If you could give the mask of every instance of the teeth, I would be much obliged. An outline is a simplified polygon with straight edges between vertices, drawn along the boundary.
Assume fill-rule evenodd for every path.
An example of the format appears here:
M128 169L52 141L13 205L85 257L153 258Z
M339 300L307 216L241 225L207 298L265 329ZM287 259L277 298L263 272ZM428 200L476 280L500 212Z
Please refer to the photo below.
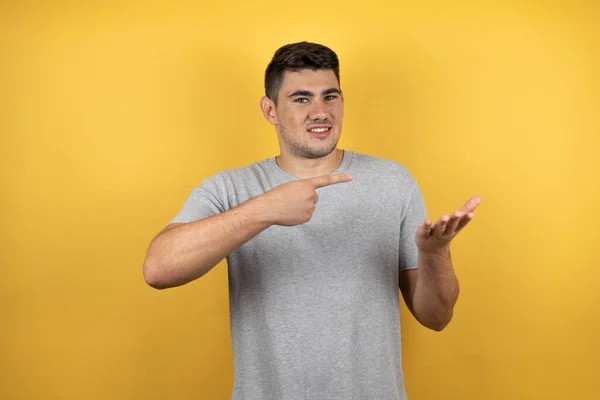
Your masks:
M315 129L310 129L311 132L317 133L321 133L325 132L330 128L313 128Z

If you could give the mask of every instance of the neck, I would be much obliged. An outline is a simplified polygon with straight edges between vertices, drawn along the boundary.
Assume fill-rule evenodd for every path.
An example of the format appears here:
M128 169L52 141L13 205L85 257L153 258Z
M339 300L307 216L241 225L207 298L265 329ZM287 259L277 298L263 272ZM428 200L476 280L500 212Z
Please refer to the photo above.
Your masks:
M297 157L291 155L283 154L275 157L277 163L280 168L289 174L301 179L310 178L330 174L338 168L343 158L344 150L338 149L337 148L326 156L316 159L309 159Z

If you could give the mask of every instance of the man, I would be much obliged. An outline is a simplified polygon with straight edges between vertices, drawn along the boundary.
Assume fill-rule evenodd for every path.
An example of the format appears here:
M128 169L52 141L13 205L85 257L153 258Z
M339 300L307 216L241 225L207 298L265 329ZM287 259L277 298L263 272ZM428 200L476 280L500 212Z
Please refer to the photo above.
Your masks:
M235 374L232 399L327 399L406 399L400 349L399 288L411 313L423 326L440 331L450 322L459 290L450 259L449 243L472 218L480 198L474 197L458 211L435 222L427 219L419 186L407 170L398 163L336 148L341 134L344 99L340 88L338 55L325 46L304 42L283 46L275 54L265 72L265 95L260 102L266 120L276 127L281 155L240 168L224 171L203 181L200 187L193 190L181 211L150 244L143 269L145 280L150 286L162 289L183 285L201 277L226 257L228 264L231 322Z

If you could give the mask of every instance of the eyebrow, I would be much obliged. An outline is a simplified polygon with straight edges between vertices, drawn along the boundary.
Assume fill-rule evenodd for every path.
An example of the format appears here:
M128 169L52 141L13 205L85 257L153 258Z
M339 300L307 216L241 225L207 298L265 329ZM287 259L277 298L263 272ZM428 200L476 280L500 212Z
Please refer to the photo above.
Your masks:
M314 97L314 93L306 90L297 90L288 96L289 98L293 97L300 96ZM323 96L328 95L333 93L340 94L342 94L340 90L336 88L330 88L325 90L321 93Z

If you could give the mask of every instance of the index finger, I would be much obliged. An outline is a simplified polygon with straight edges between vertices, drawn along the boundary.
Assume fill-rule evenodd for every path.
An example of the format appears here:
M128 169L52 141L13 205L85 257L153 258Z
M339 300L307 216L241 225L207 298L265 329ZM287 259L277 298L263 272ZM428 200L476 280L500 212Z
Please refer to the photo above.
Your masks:
M331 174L307 179L314 185L315 189L334 184L351 181L353 179L352 175L348 174Z

